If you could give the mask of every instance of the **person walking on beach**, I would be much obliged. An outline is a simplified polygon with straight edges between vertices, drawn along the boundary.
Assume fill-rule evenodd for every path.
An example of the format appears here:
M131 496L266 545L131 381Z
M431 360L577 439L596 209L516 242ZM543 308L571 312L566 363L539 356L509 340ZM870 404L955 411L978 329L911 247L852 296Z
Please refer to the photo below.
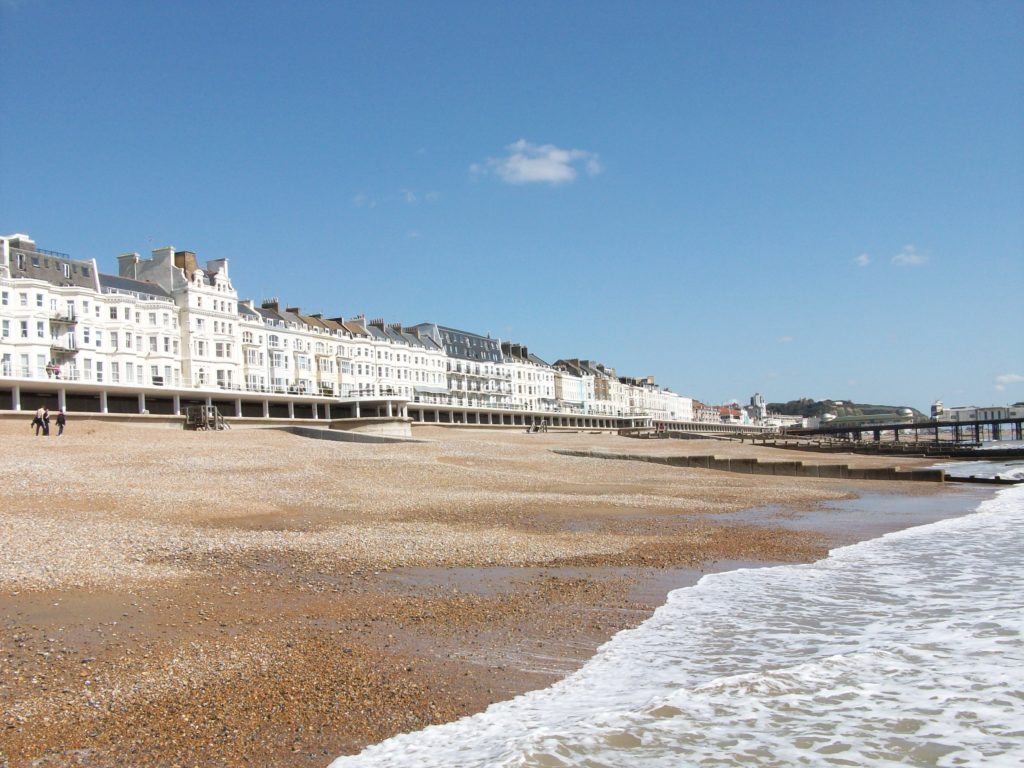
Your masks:
M64 430L66 422L66 416L62 408L58 413L56 418L56 422L58 429L57 436L61 436Z
M45 408L44 407L39 407L36 412L32 423L35 427L35 433L37 437L40 433L40 430L44 428L43 419Z
M42 420L43 436L49 436L49 427L50 415L48 410L44 405L43 409Z

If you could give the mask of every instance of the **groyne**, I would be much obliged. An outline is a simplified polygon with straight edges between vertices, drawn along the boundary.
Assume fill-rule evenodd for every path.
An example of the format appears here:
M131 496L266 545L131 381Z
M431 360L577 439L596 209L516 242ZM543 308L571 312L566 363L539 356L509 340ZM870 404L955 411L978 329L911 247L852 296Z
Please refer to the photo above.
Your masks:
M615 453L604 451L583 451L555 449L554 453L573 457L639 461L682 467L706 469L744 474L787 476L834 479L944 482L947 478L944 470L921 468L903 470L893 467L880 467L858 468L843 464L805 464L801 461L764 461L754 458L721 458L711 455L677 456L665 456Z

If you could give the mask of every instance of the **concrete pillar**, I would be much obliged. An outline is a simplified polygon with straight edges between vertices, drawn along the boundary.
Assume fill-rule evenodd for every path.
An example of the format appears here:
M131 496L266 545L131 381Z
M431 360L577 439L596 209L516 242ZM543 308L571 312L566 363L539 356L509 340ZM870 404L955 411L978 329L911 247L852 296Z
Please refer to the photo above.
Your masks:
M212 396L207 396L206 399L205 404L208 408L213 406L212 405Z
M108 406L107 391L100 391L100 411L105 414L108 413Z
M242 406L242 402L241 398L236 398L235 403L235 417L241 418L243 414Z
M319 419L319 413L318 404L314 402L312 405L312 416L314 420Z
M387 399L386 404L386 414L388 418L392 418L393 414L392 401Z
M294 406L294 401L288 400L288 415L290 419L295 419Z
M269 400L262 400L262 409L264 418L269 418Z
M180 401L180 395L172 395L172 404L173 414L176 416L180 416L181 412Z
M16 385L12 386L11 406L12 410L17 411L21 411L20 392L20 387Z
M138 414L144 414L146 410L146 404L145 393L138 393Z
M325 403L325 419L329 421L331 420L331 403Z
M58 390L58 406L59 410L66 410L66 388L62 388Z
M440 411L436 408L434 412L435 419L435 423L440 423Z
M361 413L360 404L358 400L354 402L354 418L361 418Z

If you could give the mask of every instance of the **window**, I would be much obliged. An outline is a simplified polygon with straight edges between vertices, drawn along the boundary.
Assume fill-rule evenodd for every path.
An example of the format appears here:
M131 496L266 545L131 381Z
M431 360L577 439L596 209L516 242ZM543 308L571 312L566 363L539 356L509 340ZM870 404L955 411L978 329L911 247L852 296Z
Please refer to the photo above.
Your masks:
M6 319L2 321L2 326L0 326L0 337L4 338L8 338L10 334L10 321Z
M112 305L109 309L109 315L110 319L115 320L117 319L117 307Z
M170 338L165 336L163 339L163 351L166 353L170 353Z
M156 353L158 350L158 342L156 336L150 336L149 339L149 348L150 352Z
M97 328L95 335L95 340L96 348L99 349L102 345L102 331Z
M45 338L45 321L37 321L36 327L37 333L37 338Z
M148 312L148 321L149 325L153 326L157 324L156 313L154 312Z
M97 360L96 367L96 378L97 382L103 382L103 362Z
M0 294L0 305L5 306L9 305L9 291L2 291Z
M132 349L132 334L125 332L125 345L126 349Z
M28 321L20 321L20 334L21 338L28 338Z
M205 320L202 318L196 318L196 331L201 332L205 330Z
M22 291L19 295L19 303L21 307L28 307L28 294Z
M69 279L71 274L71 270L70 265L66 263L62 263L62 271L64 278Z
M83 327L83 343L87 344L91 343L91 328L87 327Z

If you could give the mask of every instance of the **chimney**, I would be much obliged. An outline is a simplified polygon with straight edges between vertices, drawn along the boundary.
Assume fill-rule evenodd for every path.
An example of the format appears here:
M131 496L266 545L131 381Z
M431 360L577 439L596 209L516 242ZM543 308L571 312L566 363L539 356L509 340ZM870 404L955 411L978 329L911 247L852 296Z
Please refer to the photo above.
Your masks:
M137 279L137 269L140 261L140 257L138 253L126 253L117 257L118 262L119 276L133 279Z
M195 253L191 251L174 251L174 262L175 266L182 269L187 279L191 280L195 271L199 268Z

